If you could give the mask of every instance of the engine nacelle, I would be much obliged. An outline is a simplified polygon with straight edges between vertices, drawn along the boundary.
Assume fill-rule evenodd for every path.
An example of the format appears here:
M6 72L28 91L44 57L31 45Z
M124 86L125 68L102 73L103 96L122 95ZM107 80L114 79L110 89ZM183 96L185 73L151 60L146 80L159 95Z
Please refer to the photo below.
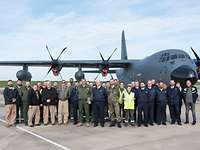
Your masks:
M80 70L76 72L75 74L75 78L77 81L81 81L80 80L85 78L84 72Z
M20 80L25 81L31 81L32 76L31 73L25 70L21 70L16 73L16 77Z

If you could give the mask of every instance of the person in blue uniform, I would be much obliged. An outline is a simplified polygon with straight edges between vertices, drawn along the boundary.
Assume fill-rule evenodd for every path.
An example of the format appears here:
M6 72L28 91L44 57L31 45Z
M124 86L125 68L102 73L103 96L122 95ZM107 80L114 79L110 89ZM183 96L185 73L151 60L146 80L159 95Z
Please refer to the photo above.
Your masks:
M78 107L79 101L78 92L77 88L78 90L78 82L76 82L75 81L74 86L71 91L70 98L70 102L72 106L71 109L72 107L73 121L74 125L76 125L78 122Z
M135 93L136 96L137 94L140 87L140 85L139 81L132 82L133 85L131 86L133 86L131 90L134 94ZM138 104L137 100L138 102L137 98L137 96L135 99L135 103L134 116L134 120L136 123L137 119L137 114L136 112Z
M181 125L181 121L179 113L179 106L180 96L180 92L179 88L176 87L175 85L176 85L174 80L172 80L170 81L170 85L167 89L167 95L169 108L171 116L171 124L175 124L177 121L178 125Z
M156 103L156 107L157 111L156 109L157 117L156 115L157 120L157 124L160 125L160 124L165 125L166 125L166 113L167 97L167 92L165 88L164 88L165 86L163 82L161 81L159 84L159 88L157 90Z
M137 97L138 109L138 126L140 127L142 123L143 123L145 127L148 127L147 109L148 97L148 92L145 86L145 83L143 82L140 83L140 88L138 90L136 97Z
M101 81L96 81L96 86L97 87L93 88L92 94L93 108L93 115L94 127L98 126L98 123L100 123L101 127L104 127L104 115L105 105L107 102L107 92L105 88L101 86L103 85L102 84Z
M156 90L152 85L152 81L150 80L148 80L147 85L148 96L147 111L148 125L149 123L152 127L154 124L154 110L155 100L156 94Z

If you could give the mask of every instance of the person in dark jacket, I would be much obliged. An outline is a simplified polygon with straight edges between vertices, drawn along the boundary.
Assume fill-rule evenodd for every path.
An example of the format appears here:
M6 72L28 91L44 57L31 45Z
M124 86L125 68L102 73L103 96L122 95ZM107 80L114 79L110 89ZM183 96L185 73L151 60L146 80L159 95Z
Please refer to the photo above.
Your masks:
M19 91L17 92L16 107L16 124L18 124L18 123L23 121L24 120L23 111L24 113L23 108L23 103L22 98L23 94L22 89L22 81L21 80L17 80L17 84L15 88L15 90Z
M105 88L100 85L102 85L100 81L96 81L96 86L93 90L92 94L93 106L93 115L94 127L98 126L99 121L100 123L100 124L103 128L104 126L104 115L105 105L107 102L107 92Z
M147 83L148 98L147 111L147 113L148 123L153 126L154 124L153 125L154 121L154 108L155 104L156 90L152 85L152 81L150 79Z
M78 86L78 82L76 82L75 81L74 86L71 91L70 98L69 97L70 101L71 105L72 103L72 107L70 108L72 108L73 116L73 122L75 126L78 122L78 109L79 105L78 90L77 92Z
M175 124L177 121L178 125L181 125L181 120L179 114L179 107L180 95L180 91L175 85L175 81L173 80L170 81L170 85L167 89L167 95L169 108L171 116L171 124Z
M42 94L43 102L43 113L44 125L48 125L49 111L50 111L51 120L51 124L54 125L55 125L55 113L56 105L58 100L58 96L57 91L56 89L52 87L52 85L50 81L47 81L47 87L45 90L44 88Z
M5 116L6 125L7 127L14 126L15 126L16 116L16 106L17 92L18 92L17 90L13 88L13 84L12 80L9 80L7 83L7 87L4 89L3 94L5 102L5 113L6 111Z
M145 125L143 126L148 127L147 109L148 97L148 92L145 86L145 83L143 82L140 83L140 88L137 93L136 98L137 96L138 110L138 127L140 127L143 122L144 124Z
M134 81L136 82L132 82L132 87L131 91L134 93L135 93L136 96L140 87L140 85L139 81ZM136 120L137 116L136 118L137 113L136 112L138 104L137 100L137 96L135 99L135 103L134 116L134 120L136 123L137 119Z
M157 120L157 124L160 125L160 124L165 125L166 125L166 113L167 97L167 92L165 88L164 90L164 86L165 86L163 82L160 82L159 84L159 88L157 90L156 102L156 106L157 110L156 109L157 117L156 115Z
M178 83L177 81L176 86L180 91L179 99L180 97L179 102L179 115L181 119L181 110L183 101L182 103L183 96L182 91L183 90L179 82Z
M32 88L30 88L28 92L28 108L29 106L28 115L28 125L31 127L33 127L33 121L35 126L39 126L40 124L40 105L42 104L40 92L39 92L37 84L36 84L32 86L34 87ZM34 119L36 120L33 120Z
M191 81L189 80L187 81L186 82L186 88L183 89L183 99L185 103L186 111L186 120L185 124L188 124L189 122L189 111L191 108L193 118L193 122L192 125L195 125L196 123L196 119L195 104L198 97L198 92L196 87L192 85Z
M156 98L155 96L154 109L154 122L157 123L157 117L156 119L157 115L157 109ZM159 83L154 79L152 79L151 82L152 82L152 86L156 92L159 88L158 85Z

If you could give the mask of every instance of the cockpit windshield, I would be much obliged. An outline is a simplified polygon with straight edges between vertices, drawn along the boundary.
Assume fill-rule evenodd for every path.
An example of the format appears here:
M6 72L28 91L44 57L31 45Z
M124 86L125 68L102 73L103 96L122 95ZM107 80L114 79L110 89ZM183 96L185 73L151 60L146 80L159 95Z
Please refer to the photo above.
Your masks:
M162 54L161 55L159 61L159 62L163 62L161 63L166 62L171 60L182 59L191 59L189 55L188 54L180 53L170 55L170 53L164 53Z

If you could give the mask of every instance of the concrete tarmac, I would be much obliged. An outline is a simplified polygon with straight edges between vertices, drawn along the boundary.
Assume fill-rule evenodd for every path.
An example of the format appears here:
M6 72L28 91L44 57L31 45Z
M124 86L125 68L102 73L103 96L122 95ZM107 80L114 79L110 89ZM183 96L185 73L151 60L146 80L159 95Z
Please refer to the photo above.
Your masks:
M196 125L192 126L191 124L179 126L177 125L170 125L168 122L167 126L158 126L156 125L152 127L124 127L124 126L120 129L116 127L112 128L108 127L108 122L104 128L100 127L77 127L70 123L66 126L62 125L61 126L57 125L51 126L53 125L35 127L33 128L22 125L16 126L18 127L6 128L4 123L0 120L0 150L12 150L16 149L25 150L63 150L61 149L70 150L68 149L75 150L148 150L168 150L172 149L179 150L200 150L200 104L197 104L197 115L198 121ZM0 119L3 120L4 118L4 107L3 100L0 94ZM182 118L184 122L184 107L183 105ZM169 115L168 120L169 122Z

